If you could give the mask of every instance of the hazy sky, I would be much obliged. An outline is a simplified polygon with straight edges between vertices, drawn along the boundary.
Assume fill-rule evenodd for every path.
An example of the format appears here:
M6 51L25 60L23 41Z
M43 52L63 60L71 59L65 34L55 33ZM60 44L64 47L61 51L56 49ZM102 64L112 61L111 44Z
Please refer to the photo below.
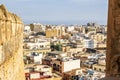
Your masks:
M106 24L107 22L107 9L108 5L107 1L109 0L1 0L0 3L5 5L9 11L15 13L20 16L25 23L37 22L51 24L84 24L88 22L96 22L100 24Z

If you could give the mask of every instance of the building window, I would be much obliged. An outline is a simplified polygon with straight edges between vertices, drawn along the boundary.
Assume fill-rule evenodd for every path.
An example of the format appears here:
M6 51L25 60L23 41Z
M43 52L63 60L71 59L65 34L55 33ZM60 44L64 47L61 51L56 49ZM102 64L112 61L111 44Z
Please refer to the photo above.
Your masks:
M96 70L96 68L93 69Z

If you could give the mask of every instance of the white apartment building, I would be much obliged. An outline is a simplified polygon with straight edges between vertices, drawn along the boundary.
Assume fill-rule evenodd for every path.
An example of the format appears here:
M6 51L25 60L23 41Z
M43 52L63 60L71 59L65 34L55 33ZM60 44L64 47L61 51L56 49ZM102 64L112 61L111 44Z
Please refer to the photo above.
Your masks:
M84 48L92 48L90 49L94 48L94 41L91 39L84 39Z
M44 49L50 48L50 42L44 41L42 41L38 43L26 43L27 47L31 50Z
M52 61L53 66L52 66L54 71L59 74L61 74L65 72L72 71L73 69L77 69L80 68L80 59L76 59L68 57L64 57L64 58L53 60L55 61Z
M24 26L24 32L28 33L31 32L30 26Z

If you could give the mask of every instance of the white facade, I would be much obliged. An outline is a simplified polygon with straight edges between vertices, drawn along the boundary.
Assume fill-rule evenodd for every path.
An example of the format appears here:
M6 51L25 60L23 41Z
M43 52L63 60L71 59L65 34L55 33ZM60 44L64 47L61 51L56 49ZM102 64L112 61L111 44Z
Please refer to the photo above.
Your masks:
M40 43L27 43L27 47L29 47L29 49L37 49L35 50L40 49L50 48L50 42L44 42L44 41Z
M43 54L38 54L38 56L34 56L34 63L38 64L42 64L42 60Z
M78 60L70 60L63 63L64 67L63 72L71 71L71 70L75 69L80 68L80 59L76 59Z
M73 31L75 27L73 26L69 26L67 30L68 31Z
M92 48L90 49L94 48L94 41L91 39L85 39L84 42L84 48Z
M24 32L28 32L27 33L31 32L30 26L24 26Z
M30 75L30 79L36 79L40 78L40 73L31 73Z
M39 65L35 66L37 68L34 70L44 72L44 74L42 75L47 76L52 76L52 68L46 65Z

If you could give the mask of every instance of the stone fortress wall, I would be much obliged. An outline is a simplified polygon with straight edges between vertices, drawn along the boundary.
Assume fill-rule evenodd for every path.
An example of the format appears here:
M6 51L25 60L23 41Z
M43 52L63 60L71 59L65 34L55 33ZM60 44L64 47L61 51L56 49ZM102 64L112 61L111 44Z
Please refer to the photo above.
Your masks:
M20 18L16 15L7 11L4 5L1 5L0 8L0 80L25 80L24 74L24 70L23 55L23 51L22 47L23 41L23 24Z
M109 0L108 15L108 25L107 40L108 38L107 43L107 49L106 64L106 77L120 77L120 0Z

